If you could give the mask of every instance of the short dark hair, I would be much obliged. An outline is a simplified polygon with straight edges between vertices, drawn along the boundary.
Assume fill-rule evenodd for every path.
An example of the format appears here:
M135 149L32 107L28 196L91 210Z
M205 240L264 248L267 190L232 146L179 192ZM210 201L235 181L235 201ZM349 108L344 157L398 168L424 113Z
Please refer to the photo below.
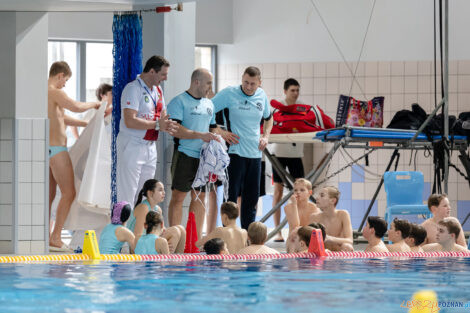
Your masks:
M237 204L231 201L226 201L228 202L224 202L221 206L221 214L226 214L229 219L232 220L238 218L239 214L239 210Z
M417 246L421 245L425 240L427 236L427 232L425 228L422 226L415 223L411 223L411 230L409 236L410 237L414 239L414 244Z
M314 229L313 227L309 226L302 226L304 227L300 227L297 231L297 235L299 236L299 240L305 242L307 247L309 247L310 243L311 236Z
M147 73L148 72L152 69L154 69L155 72L159 72L163 66L165 66L169 67L170 65L169 61L167 61L164 57L155 55L148 59L145 65L143 72Z
M290 86L297 86L301 87L300 86L299 82L295 79L294 78L290 78L286 80L285 79L284 85L284 89L285 91L289 89Z
M456 241L460 233L460 226L458 222L451 218L444 218L443 220L439 221L439 223L438 224L443 226L447 228L448 232L451 234L455 234L455 239Z
M308 226L312 227L314 229L320 229L322 233L323 242L325 240L326 236L326 230L323 224L315 222L311 223Z
M243 74L244 75L246 74L251 77L257 77L261 78L261 72L258 67L252 66L250 66L246 68Z
M411 229L411 225L407 220L395 218L393 221L395 228L396 232L397 230L401 231L401 233L402 239L406 238L409 236Z
M430 211L431 209L431 207L434 206L439 206L440 202L445 198L447 198L447 195L443 193L444 194L433 194L429 196L428 201L428 207Z
M49 72L49 78L53 77L61 73L68 77L71 77L72 73L72 72L67 62L63 61L55 61L51 66Z
M375 232L375 236L378 238L382 238L386 232L387 230L388 225L386 221L382 217L376 216L369 216L367 220L370 228L373 228Z
M225 243L221 238L215 238L208 240L203 247L205 252L209 255L214 254L220 254L224 247Z
M112 87L111 85L106 83L101 83L97 89L96 88L95 94L98 100L101 101L102 99L102 95L105 95L107 92L112 91Z

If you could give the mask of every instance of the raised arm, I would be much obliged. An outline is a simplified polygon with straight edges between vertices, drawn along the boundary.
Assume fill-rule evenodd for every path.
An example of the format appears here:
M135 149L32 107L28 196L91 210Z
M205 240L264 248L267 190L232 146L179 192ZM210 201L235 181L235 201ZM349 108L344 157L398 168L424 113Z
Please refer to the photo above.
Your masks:
M135 247L135 237L133 233L128 229L125 227L121 227L116 230L116 237L119 241L123 242L127 242L129 246L131 254L132 253L134 253Z
M87 121L75 118L68 115L64 115L64 122L66 126L81 127L85 127L89 124L88 123ZM77 139L78 137L78 131L77 133Z
M100 102L84 102L76 101L67 96L65 92L61 90L55 90L54 95L55 99L58 105L65 109L69 110L73 112L83 112L93 108L98 110L100 106Z

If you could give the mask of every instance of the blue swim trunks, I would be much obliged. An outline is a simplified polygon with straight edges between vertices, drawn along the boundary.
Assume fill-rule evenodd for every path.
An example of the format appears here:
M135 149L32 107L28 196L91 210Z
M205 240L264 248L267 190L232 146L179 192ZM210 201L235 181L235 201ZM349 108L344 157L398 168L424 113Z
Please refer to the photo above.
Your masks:
M51 158L57 154L64 151L68 151L67 147L61 146L49 146L49 158Z

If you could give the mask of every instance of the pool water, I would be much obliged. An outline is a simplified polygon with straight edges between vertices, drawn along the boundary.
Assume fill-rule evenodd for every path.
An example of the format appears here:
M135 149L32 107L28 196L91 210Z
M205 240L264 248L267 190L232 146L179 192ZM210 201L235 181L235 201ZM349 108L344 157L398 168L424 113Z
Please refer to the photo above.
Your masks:
M296 259L237 262L220 261L121 263L102 262L98 264L72 263L50 264L0 264L0 312L192 312L342 312L409 312L402 304L411 299L413 292L422 289L433 289L438 295L438 300L467 304L470 300L470 258L437 258L433 259ZM470 308L441 308L440 312L470 312Z

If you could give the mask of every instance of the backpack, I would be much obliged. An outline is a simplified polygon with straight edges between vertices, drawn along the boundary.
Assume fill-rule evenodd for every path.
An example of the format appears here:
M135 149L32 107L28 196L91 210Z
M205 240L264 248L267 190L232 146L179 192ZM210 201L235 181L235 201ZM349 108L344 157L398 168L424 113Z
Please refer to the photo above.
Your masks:
M418 130L419 128L426 119L427 115L425 111L415 102L412 106L412 110L401 110L396 113L393 117L387 128L402 129L409 129Z
M300 104L284 105L278 101L272 99L270 103L273 108L274 108L273 115L274 122L271 134L313 132L336 127L335 126L334 122L330 117L326 115L320 107L316 105L313 106L304 104Z

